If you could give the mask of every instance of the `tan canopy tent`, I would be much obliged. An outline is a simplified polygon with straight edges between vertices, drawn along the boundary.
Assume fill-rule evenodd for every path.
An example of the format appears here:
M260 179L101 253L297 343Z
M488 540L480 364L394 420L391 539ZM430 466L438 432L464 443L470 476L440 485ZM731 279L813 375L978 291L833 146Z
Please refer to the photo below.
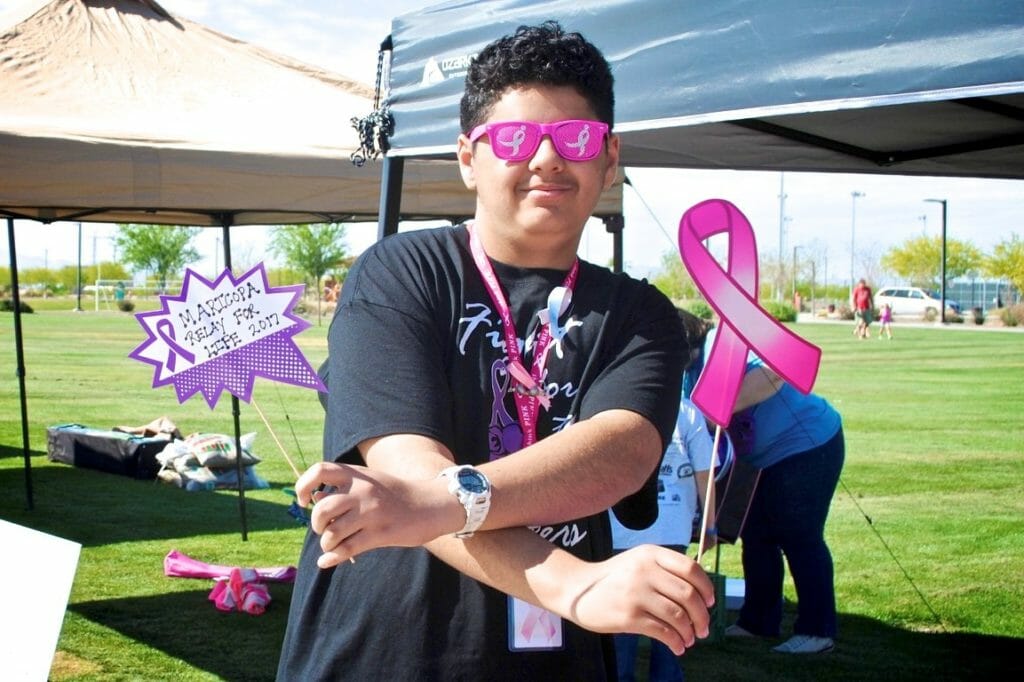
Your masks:
M28 503L32 507L31 482L13 220L115 222L223 227L226 265L230 263L230 225L376 221L380 202L381 162L372 158L359 168L349 160L361 145L351 121L375 110L372 87L246 43L171 14L151 0L54 0L28 3L0 18L0 214L7 217L15 300L15 337L22 403L22 417ZM475 196L465 189L451 159L415 161L405 165L401 220L472 216ZM598 215L621 215L621 183L605 194Z
M376 220L379 205L380 163L373 160L358 168L349 161L360 142L350 120L374 111L372 87L246 43L171 14L151 0L51 0L0 19L0 69L0 164L5 176L0 186L0 212L18 218L195 225L250 224ZM451 160L406 165L401 219L456 218L473 214L474 196L464 188ZM621 187L607 194L600 213L621 212Z
M251 45L168 13L155 2L143 0L55 0L0 26L0 164L6 177L0 187L0 209L9 215L46 221L74 220L222 226L226 214L232 224L269 224L375 219L378 210L380 174L378 162L355 167L349 157L360 145L350 120L373 111L371 87ZM460 216L472 211L472 199L449 163L410 168L404 187L413 198L403 215L408 218Z

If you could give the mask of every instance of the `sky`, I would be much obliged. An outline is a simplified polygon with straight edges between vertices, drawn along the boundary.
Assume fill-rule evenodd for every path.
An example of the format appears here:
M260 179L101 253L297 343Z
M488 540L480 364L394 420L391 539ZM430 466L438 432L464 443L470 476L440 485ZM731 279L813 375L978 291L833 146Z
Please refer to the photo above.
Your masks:
M626 271L645 277L658 270L664 253L677 253L675 237L681 215L692 205L709 198L726 198L738 206L751 220L761 255L788 263L815 258L817 278L839 284L877 270L878 259L891 247L919 234L938 235L941 228L941 206L925 199L947 200L947 238L969 241L985 252L1014 233L1024 236L1024 181L909 177L905 176L626 168L632 186L624 187L624 247ZM207 0L162 0L168 11L231 36L371 84L375 79L378 45L390 32L391 18L437 3L427 0L389 0L380 3L363 0L250 0L234 3ZM78 223L57 223L43 234L32 221L15 221L19 268L72 266L79 259ZM115 225L81 223L81 261L85 266L113 259ZM266 252L267 229L245 227L232 232L233 263L252 263ZM611 239L599 222L589 223L579 250L582 258L603 264L611 263ZM220 261L219 229L202 230L194 245L206 257L193 268L211 274ZM375 239L375 225L350 226L347 247L357 254ZM0 244L0 263L9 263L7 239ZM0 0L1 13L24 0ZM894 282L892 277L879 273L878 285Z

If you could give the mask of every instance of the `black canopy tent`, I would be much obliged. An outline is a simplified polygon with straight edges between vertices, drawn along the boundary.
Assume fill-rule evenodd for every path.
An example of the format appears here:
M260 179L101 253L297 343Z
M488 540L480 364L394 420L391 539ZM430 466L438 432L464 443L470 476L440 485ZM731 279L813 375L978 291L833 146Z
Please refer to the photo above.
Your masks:
M385 188L395 194L387 177L410 160L451 155L458 132L458 103L467 62L484 44L521 26L554 18L593 41L607 55L616 78L616 131L622 136L622 166L872 173L1024 179L1024 4L1017 0L866 0L856 3L824 3L819 0L727 0L711 3L692 0L489 0L441 4L393 19L388 102L395 126L384 168ZM387 212L380 219L383 233L394 228L395 216ZM398 198L389 195L387 206L400 206Z

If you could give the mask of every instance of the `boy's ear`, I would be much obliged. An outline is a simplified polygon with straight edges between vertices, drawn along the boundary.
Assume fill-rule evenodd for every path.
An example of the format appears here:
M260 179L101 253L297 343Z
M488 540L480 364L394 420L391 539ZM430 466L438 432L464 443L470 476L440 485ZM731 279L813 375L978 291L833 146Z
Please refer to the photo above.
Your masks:
M611 188L615 180L617 173L620 155L620 139L618 135L610 134L607 141L607 154L608 166L605 171L603 190L607 190Z
M465 186L470 190L475 190L475 172L473 166L474 157L473 154L473 143L469 142L467 135L460 134L457 143L457 148L456 152L459 165L459 170Z

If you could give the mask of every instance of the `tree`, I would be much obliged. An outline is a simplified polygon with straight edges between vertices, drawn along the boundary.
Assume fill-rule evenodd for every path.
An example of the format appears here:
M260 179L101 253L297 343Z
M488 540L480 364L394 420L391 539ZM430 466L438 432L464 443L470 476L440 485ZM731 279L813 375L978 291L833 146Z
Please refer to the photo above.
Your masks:
M274 253L283 258L288 266L305 274L311 278L317 295L318 323L322 323L321 310L322 292L320 286L321 278L330 271L339 282L343 282L347 269L347 248L345 242L346 231L344 225L335 223L320 224L285 225L272 230L270 248Z
M1024 242L1017 233L1012 233L1010 238L995 245L992 253L985 260L982 267L985 272L994 277L1007 280L1019 291L1024 292Z
M176 226L142 225L137 224L120 224L114 240L123 261L140 270L153 273L158 279L161 291L165 289L168 276L179 272L183 267L200 259L198 251L192 246L192 242L199 232L199 228L191 228Z
M652 278L651 283L670 299L674 301L679 301L698 298L700 295L693 281L683 263L678 252L670 251L662 254L662 270Z
M52 293L59 285L57 273L52 269L37 267L33 268L19 269L19 285L22 287L30 287L41 291L48 288ZM11 282L9 269L7 283Z
M883 267L915 286L931 289L939 288L939 282L941 278L941 236L932 237L919 234L890 249L881 259ZM969 242L952 239L947 239L946 279L959 277L981 266L983 259L982 252Z
M857 249L856 262L858 269L855 275L857 279L865 278L867 282L877 284L887 268L881 245L877 243L870 243L865 246ZM941 258L937 249L935 255L936 260L935 275L936 282L940 268L939 262Z
M101 262L98 266L88 265L82 265L82 283L83 287L93 284L98 272L102 275L102 279L131 280L131 275L121 263L109 262ZM64 267L55 273L56 281L61 290L67 292L74 292L78 284L78 266L70 265Z

